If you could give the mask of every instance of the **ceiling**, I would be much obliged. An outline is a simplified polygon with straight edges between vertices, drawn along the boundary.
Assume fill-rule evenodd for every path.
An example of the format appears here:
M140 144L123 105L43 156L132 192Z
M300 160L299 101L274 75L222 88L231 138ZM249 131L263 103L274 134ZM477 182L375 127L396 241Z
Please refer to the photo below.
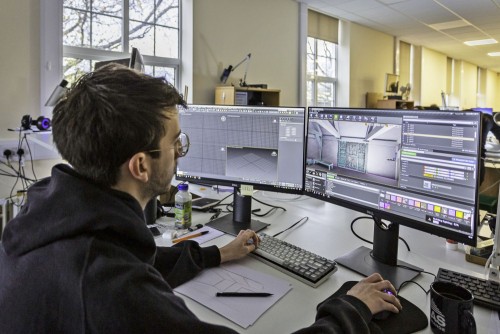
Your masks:
M464 60L490 70L500 73L500 57L492 57L487 55L488 52L500 52L500 4L500 0L298 0L309 5L309 8L337 18L347 20L397 37L403 41L438 51L456 59ZM496 39L499 43L481 46L468 46L464 44L465 41L491 38Z

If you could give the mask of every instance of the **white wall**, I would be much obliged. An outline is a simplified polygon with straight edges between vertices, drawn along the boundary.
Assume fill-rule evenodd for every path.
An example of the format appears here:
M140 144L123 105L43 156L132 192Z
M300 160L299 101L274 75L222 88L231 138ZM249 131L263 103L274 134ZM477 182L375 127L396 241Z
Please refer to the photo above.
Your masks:
M196 1L194 9L194 103L214 103L214 90L216 86L221 84L219 79L224 69L230 65L234 66L244 58L248 53L252 54L246 79L247 84L265 83L270 88L281 90L280 105L297 106L299 101L299 3L289 0L211 0L209 1ZM239 79L243 78L246 64L242 64L229 77L227 84L233 83L238 86Z
M433 50L422 47L421 50L422 54L421 63L421 83L420 90L421 88L420 97L421 105L426 106L433 104L440 106L442 105L441 98L441 91L447 92L447 56Z
M461 82L460 107L463 109L468 109L472 108L477 107L477 66L473 64L469 63L465 61L460 61L461 67Z
M38 104L40 97L39 88L40 74L39 11L39 0L11 0L0 2L0 20L1 24L0 37L2 52L0 64L0 87L0 113L1 119L0 138L16 138L17 134L8 131L7 128L19 126L22 115L29 114L36 116L40 115Z
M0 31L0 44L2 48L2 57L0 63L0 110L0 139L2 143L9 141L18 141L19 132L8 131L8 128L19 127L22 116L29 113L34 118L42 114L39 109L40 91L40 0L11 0L0 2L0 20L2 27ZM0 198L8 197L13 189L13 193L22 188L19 182L13 187L17 178L0 176ZM39 178L49 176L51 167L58 161L48 160L34 162L35 175ZM33 178L31 162L27 161L24 169L28 178ZM9 170L4 165L3 170Z
M393 73L394 63L394 39L392 36L372 30L360 25L351 23L350 26L350 76L349 107L365 107L366 92L385 92L385 73Z

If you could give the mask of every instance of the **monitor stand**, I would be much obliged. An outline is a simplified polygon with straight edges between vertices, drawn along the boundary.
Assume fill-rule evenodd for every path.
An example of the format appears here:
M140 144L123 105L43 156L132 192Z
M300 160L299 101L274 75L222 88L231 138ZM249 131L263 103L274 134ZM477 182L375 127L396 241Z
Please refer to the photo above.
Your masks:
M362 275L368 276L374 273L379 273L385 279L389 280L397 290L400 288L402 283L408 281L412 280L421 273L423 269L397 259L399 227L398 223L392 223L388 226L382 225L380 219L374 217L375 222L374 231L373 250L366 247L362 246L336 259L337 263Z
M241 230L251 229L256 232L263 230L271 224L262 222L258 220L251 219L251 208L252 196L245 196L238 193L238 190L235 186L233 196L233 214L228 214L212 221L205 225L231 235L237 236Z

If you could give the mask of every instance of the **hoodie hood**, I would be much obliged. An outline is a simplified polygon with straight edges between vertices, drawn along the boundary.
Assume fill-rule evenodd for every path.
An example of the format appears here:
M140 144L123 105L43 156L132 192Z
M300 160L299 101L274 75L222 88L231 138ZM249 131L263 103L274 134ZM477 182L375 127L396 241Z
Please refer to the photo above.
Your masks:
M117 237L116 240L128 240L127 244L136 250L142 249L141 254L135 254L145 261L150 262L154 256L155 250L154 238L145 225L144 214L137 200L127 193L94 184L77 173L69 166L61 164L53 167L51 177L42 180L29 188L27 195L28 200L18 215L7 224L2 236L2 244L7 254L17 256L21 255L59 240L74 237L83 234L93 234L98 235L102 233Z

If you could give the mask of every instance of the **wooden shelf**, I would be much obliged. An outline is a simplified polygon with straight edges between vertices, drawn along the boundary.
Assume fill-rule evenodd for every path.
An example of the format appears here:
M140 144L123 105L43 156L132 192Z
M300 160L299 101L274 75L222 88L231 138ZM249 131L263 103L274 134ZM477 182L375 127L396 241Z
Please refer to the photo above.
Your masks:
M280 100L280 89L268 89L249 87L221 86L215 88L215 104L220 105L256 105L275 106L279 106Z

